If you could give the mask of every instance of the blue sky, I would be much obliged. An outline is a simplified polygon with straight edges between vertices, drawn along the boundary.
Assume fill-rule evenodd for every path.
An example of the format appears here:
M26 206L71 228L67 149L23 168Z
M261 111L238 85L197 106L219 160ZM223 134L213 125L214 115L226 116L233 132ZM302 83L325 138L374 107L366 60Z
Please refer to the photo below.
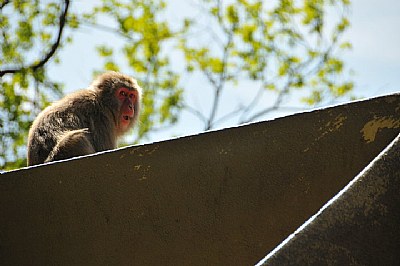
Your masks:
M352 26L347 35L353 44L353 50L344 59L355 72L355 79L357 83L357 92L365 96L373 96L379 94L400 91L400 23L400 1L392 0L372 1L374 0L356 0L351 3L353 3L351 20Z
M354 71L355 89L353 93L360 97L370 97L400 91L400 0L353 0L350 17L351 27L344 37L353 44L353 49L345 53L343 58L347 66ZM66 92L85 87L92 81L92 70L101 68L101 62L97 57L94 47L97 44L106 42L108 44L115 42L116 47L121 44L113 35L100 35L87 29L74 35L74 42L61 52L61 64L52 66L50 73L53 78L63 81L66 85ZM151 134L147 141L156 141L172 137L197 133L202 131L202 127L192 115L184 114L180 123L175 127L167 131ZM186 5L187 1L179 0L167 1L172 10L175 10L185 8L180 14L190 15L190 7ZM207 110L207 105L197 95L188 95L191 101L198 105L199 109ZM74 9L79 10L93 4L86 1L74 1ZM289 114L288 112L278 112L263 118L268 119ZM234 102L234 97L244 97L238 92L232 96ZM222 127L232 126L232 122L228 121Z

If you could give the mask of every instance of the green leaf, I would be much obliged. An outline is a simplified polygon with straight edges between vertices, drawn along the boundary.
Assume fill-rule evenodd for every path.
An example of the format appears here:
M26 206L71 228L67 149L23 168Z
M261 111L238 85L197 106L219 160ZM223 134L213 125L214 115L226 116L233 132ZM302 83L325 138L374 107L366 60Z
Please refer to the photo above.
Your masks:
M131 16L129 16L123 20L122 23L122 30L125 32L129 32L129 31L134 29L135 27L135 23L136 23L135 19Z
M111 61L107 61L105 64L104 68L107 70L112 71L119 71L119 67L113 62Z
M235 6L236 5L231 4L227 6L226 10L226 14L228 21L232 24L237 24L239 22L239 18L237 10Z
M345 42L341 43L339 47L342 49L352 49L353 46L352 45L350 42Z
M105 46L100 46L96 47L96 48L98 52L101 57L109 57L113 55L113 49L109 47Z

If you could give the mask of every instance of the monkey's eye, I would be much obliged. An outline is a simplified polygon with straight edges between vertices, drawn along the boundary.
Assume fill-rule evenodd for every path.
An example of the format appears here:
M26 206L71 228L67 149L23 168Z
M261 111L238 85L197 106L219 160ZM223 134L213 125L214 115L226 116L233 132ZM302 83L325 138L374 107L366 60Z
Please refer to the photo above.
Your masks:
M121 90L120 93L121 96L126 97L127 95L127 93L123 90Z

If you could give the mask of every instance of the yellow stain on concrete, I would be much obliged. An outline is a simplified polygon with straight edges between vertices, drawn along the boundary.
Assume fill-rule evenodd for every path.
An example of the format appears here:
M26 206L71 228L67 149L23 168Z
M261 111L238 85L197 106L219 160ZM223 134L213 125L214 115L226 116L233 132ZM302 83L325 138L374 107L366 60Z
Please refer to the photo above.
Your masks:
M140 167L135 166L135 170L140 170L141 174L141 177L136 180L143 181L149 178L150 174L151 165L144 166L140 165L138 166Z
M347 120L347 116L342 115L344 114L339 114L333 119L328 122L324 125L319 128L318 130L321 132L319 136L314 139L314 142L312 142L310 147L306 147L303 151L304 153L309 151L317 142L323 138L328 134L336 131L340 129L344 124L345 120Z
M324 137L326 135L332 132L336 131L341 127L343 126L344 122L347 118L347 117L342 115L342 113L335 117L335 118L324 125L324 126L318 129L323 132L322 133L315 141L317 141Z
M392 116L385 116L381 117L376 117L365 124L363 128L359 131L362 133L364 140L368 143L370 143L374 141L379 130L385 128L400 128L400 118L395 118Z
M343 126L344 121L348 118L347 117L342 115L343 114L340 114L332 121L329 122L324 126L329 129L330 132L338 130L341 126Z
M154 145L153 149L149 150L150 149L146 149L145 152L148 154L146 155L151 155L159 149L159 145L155 146Z
M129 151L130 154L135 154L135 153L140 151L141 149L141 147L138 147L130 149L130 153Z
M224 155L228 154L229 150L223 149L223 147L220 151L219 149L219 153L220 155Z

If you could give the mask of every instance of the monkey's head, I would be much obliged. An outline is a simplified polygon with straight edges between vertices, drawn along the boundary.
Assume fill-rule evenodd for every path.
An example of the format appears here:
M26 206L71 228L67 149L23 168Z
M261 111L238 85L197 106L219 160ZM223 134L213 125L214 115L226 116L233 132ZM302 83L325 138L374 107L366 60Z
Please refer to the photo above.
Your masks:
M90 88L94 89L98 97L98 101L105 109L110 111L113 117L115 124L115 128L118 135L121 135L133 127L138 118L140 107L141 93L141 89L136 80L130 77L117 72L106 72L98 77L92 84Z

